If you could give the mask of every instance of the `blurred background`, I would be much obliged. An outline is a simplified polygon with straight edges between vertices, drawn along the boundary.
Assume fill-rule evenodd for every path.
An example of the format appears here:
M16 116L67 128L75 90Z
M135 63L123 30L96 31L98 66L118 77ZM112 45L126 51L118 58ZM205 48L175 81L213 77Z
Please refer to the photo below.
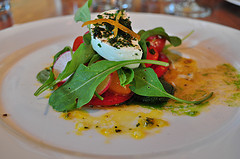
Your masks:
M91 10L94 12L102 12L100 11L116 8L123 8L129 11L134 12L142 12L164 14L169 14L177 16L186 16L190 18L194 18L212 22L220 24L234 28L240 30L240 0L196 0L199 6L207 8L208 10L207 14L200 16L193 16L189 14L181 14L180 12L176 13L177 5L186 5L186 0L94 0ZM0 30L13 26L15 24L21 24L33 21L47 18L74 14L78 8L82 6L87 0L0 0ZM182 6L179 7L185 11L189 11L189 8L181 8ZM191 4L194 2L190 2Z

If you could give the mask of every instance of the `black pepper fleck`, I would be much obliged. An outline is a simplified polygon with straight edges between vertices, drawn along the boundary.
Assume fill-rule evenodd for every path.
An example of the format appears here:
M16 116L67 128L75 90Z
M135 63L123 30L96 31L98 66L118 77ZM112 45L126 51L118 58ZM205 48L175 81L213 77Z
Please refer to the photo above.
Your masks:
M136 127L139 127L140 125L140 123L138 123L137 122Z
M150 126L154 125L154 118L146 117L145 127L146 126Z
M6 117L9 115L5 113L1 116Z

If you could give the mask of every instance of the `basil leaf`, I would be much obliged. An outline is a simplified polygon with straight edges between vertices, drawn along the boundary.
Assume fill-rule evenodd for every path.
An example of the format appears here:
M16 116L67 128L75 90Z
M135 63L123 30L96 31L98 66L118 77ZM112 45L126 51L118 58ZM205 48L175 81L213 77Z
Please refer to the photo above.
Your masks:
M90 66L88 67L82 64L80 64L78 68L70 80L69 80L63 85L53 92L51 96L50 95L49 104L57 111L68 111L77 108L79 108L88 103L92 98L97 87L108 75L124 66L131 64L140 63L149 63L163 65L167 66L169 64L164 62L151 60L139 60L117 61L111 61L103 60L96 63L94 63Z
M75 14L74 19L76 22L80 22L78 21L85 22L91 20L91 14L89 9L92 3L92 0L88 0L81 8L79 8Z
M139 41L139 45L140 45L142 49L144 54L144 58L146 58L147 52L147 50L146 39L151 36L158 35L162 36L164 38L169 41L171 45L176 46L174 47L181 45L181 39L175 36L169 36L162 27L158 27L156 28L155 28L151 30L145 31L145 33L142 29L141 32L139 32L141 36L141 40Z
M158 97L167 97L178 101L183 103L194 104L199 104L210 98L213 94L214 93L211 93L202 99L198 101L188 101L181 99L178 98L166 92L163 86L159 80L157 76L152 68L136 68L138 69L134 69L135 75L133 82L131 84L130 89L135 93L139 95L145 96Z
M124 67L118 70L117 71L119 77L120 83L120 85L124 87L126 85L130 84L132 81L134 77L134 73L133 69Z

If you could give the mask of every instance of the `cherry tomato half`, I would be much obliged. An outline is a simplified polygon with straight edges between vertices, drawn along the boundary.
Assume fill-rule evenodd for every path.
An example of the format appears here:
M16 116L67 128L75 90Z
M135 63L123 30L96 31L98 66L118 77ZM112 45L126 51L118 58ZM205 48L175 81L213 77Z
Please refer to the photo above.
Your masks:
M99 98L95 97L91 98L93 99L86 105L95 105L108 106L117 105L122 103L126 101L132 97L133 93L127 95L123 95L117 94L108 90L101 96L105 99L101 100Z
M85 41L83 41L83 36L78 36L74 41L72 49L74 51L76 51L80 45L81 44Z
M159 77L160 77L166 73L169 67L158 65L152 65L151 67L157 75ZM169 60L165 54L161 53L160 52L158 60L161 61L165 62L169 62Z
M151 36L146 39L146 42L147 40L150 44L150 46L151 46L157 50L159 54L161 51L162 51L165 45L166 41L166 39L162 38L160 37L162 36L156 35L155 36Z
M147 55L146 59L151 60L158 60L159 54L158 52L155 48L150 46L151 47L147 48ZM147 64L146 62L145 66L148 67L152 66L152 64Z
M112 79L111 83L109 87L109 90L117 94L122 95L127 95L131 93L131 91L129 87L129 85L124 86L124 87L120 85L119 77L117 71L116 71L112 73Z

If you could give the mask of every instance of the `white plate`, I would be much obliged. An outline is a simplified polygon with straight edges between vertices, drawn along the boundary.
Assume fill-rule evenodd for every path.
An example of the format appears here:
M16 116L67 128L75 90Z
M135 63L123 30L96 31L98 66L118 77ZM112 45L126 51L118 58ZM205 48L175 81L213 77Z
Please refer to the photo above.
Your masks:
M240 6L240 0L225 0L233 4Z
M59 114L47 106L48 100L40 97L38 98L32 95L39 86L36 81L35 76L41 69L51 63L54 54L67 45L71 45L75 37L84 33L86 29L81 28L81 24L76 24L73 20L73 16L67 16L34 22L17 26L0 32L0 63L0 87L1 91L0 102L0 113L7 113L10 115L5 118L1 117L0 123L0 152L1 158L33 158L37 159L56 158L152 158L185 159L192 158L199 159L203 158L222 159L227 158L234 159L240 156L239 148L240 144L240 112L239 108L232 108L225 106L211 106L209 112L206 112L196 117L180 116L174 116L170 114L166 114L165 118L167 118L171 125L163 129L161 133L146 138L142 140L136 140L123 137L112 139L110 143L106 143L104 137L92 131L88 132L82 136L78 136L73 133L74 123L59 118ZM216 24L190 19L161 15L149 14L131 13L132 23L134 30L149 29L160 26L164 27L168 33L182 37L187 34L192 30L196 32L184 43L189 47L197 48L202 53L198 54L184 54L197 59L204 64L211 66L223 62L229 62L239 69L240 65L239 42L240 32L237 30Z

